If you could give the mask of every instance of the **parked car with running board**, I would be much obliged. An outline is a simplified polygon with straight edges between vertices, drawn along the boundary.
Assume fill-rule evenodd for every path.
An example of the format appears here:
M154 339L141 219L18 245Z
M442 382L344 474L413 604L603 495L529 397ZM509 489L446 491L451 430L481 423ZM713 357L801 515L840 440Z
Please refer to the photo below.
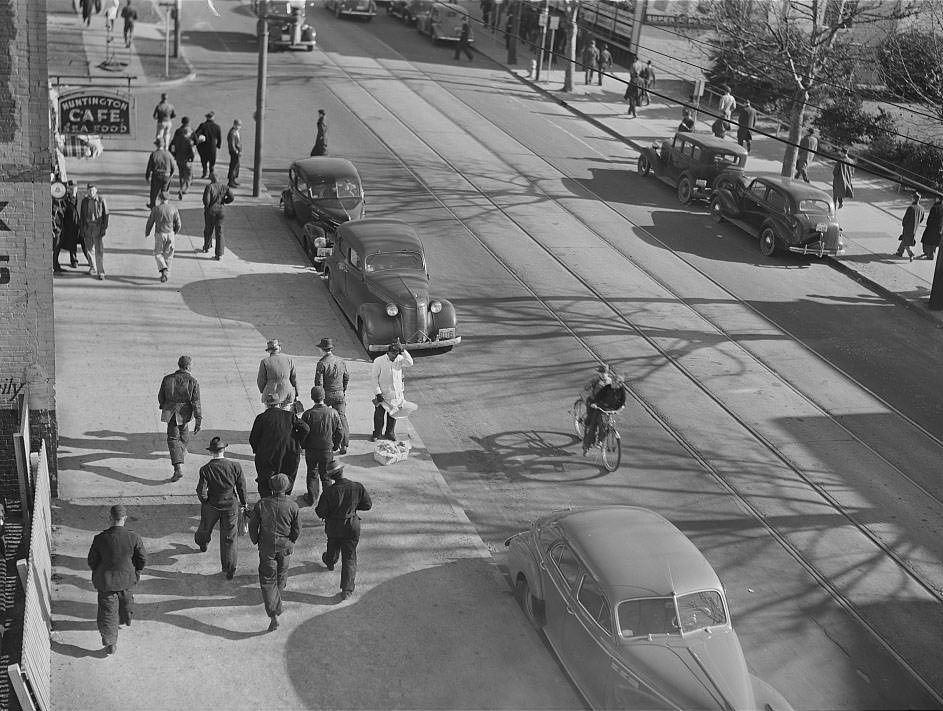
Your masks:
M695 200L710 200L715 187L734 181L743 172L748 153L746 149L733 142L711 136L678 131L672 138L654 142L651 146L642 148L637 163L638 173L643 176L651 174L675 189L679 200L683 205Z
M376 0L325 0L325 9L334 13L337 18L350 17L359 18L369 22L376 15Z

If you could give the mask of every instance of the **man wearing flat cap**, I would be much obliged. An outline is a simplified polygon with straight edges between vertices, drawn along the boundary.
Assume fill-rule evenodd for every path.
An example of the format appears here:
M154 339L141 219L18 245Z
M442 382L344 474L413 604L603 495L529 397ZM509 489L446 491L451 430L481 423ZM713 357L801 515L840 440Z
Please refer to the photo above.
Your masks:
M265 611L270 619L268 631L274 631L279 625L277 617L283 614L281 592L286 588L290 557L301 530L299 507L285 493L289 485L288 477L282 473L271 478L266 487L273 493L255 503L249 522L248 532L251 542L258 545L259 555L259 580Z
M194 139L202 166L202 178L206 178L208 174L215 171L217 152L221 146L222 140L221 128L214 120L215 113L211 111L206 114L206 120L199 125L194 133Z
M249 442L255 455L256 480L260 497L270 496L269 479L276 474L285 474L290 482L285 492L291 495L300 462L301 444L308 435L308 425L294 414L292 406L294 399L292 392L280 391L271 391L263 395L263 402L267 409L255 418L249 437Z
M131 626L134 600L131 588L139 581L141 572L146 565L146 553L142 539L137 533L126 529L127 509L118 503L110 508L110 527L95 536L87 557L87 563L92 572L92 582L98 592L97 625L106 653L110 655L116 651L119 625Z
M146 170L145 178L150 184L150 194L147 207L151 209L155 206L158 194L169 192L172 177L175 170L175 162L173 157L167 149L165 142L161 139L154 140L155 150L150 153Z
M202 422L202 414L199 382L191 375L192 357L183 354L178 360L178 371L164 376L158 394L158 403L161 410L161 421L167 423L167 442L173 468L172 483L182 478L182 469L188 449L190 435L188 424L192 419L195 423L193 434L200 433Z
M374 387L375 393L374 403L375 407L373 430L370 441L375 441L382 438L395 442L395 419L383 405L384 401L392 407L399 407L405 400L404 390L403 369L413 366L413 359L401 342L397 341L389 346L386 354L374 359L371 371L371 383Z
M346 416L346 392L349 381L349 375L345 361L333 352L334 346L331 338L322 338L317 346L322 354L316 366L315 385L323 387L325 395L324 402L339 414L342 426L342 436L339 446L338 454L345 455L349 444L349 426Z
M196 492L201 504L201 517L194 539L201 551L205 552L215 526L218 520L220 529L220 555L221 567L228 580L233 579L237 563L236 539L239 507L246 507L245 480L241 466L238 462L225 459L225 450L228 445L218 437L213 437L207 449L212 455L212 459L200 469Z
M276 393L280 396L291 394L293 399L298 399L298 390L295 367L291 358L283 353L278 338L267 341L266 350L270 355L260 361L257 376L257 386L264 402L266 394Z
M311 397L315 404L300 417L310 430L303 441L306 463L306 500L309 506L313 505L318 499L320 491L319 482L325 488L331 485L331 481L327 476L328 465L333 461L333 451L342 440L342 427L339 414L332 408L325 404L325 389L317 385L311 388Z
M360 536L360 519L356 512L372 509L372 500L361 483L344 479L344 464L334 461L328 469L327 476L333 479L334 484L323 491L318 501L315 511L318 517L324 520L327 540L327 547L321 558L328 570L333 570L338 558L342 559L342 568L340 585L342 599L348 599L354 591L357 565L356 551Z

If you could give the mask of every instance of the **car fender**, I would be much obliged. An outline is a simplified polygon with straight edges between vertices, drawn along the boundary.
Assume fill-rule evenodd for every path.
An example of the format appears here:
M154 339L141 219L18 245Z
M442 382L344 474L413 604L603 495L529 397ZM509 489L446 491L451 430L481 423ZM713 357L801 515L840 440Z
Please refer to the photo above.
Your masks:
M784 232L789 233L790 231L779 221L771 217L766 217L761 224L758 231L758 235L764 231L767 227L771 227L776 235L776 238L779 244L788 244L788 237L784 237Z
M773 711L793 711L793 707L789 703L780 693L769 684L755 676L750 675L750 679L754 697L755 707L759 709L770 709Z
M509 539L509 546L508 565L512 588L516 583L518 576L522 573L527 579L532 595L541 601L545 600L543 581L540 571L540 566L530 540L531 532L527 531Z
M457 318L455 309L451 302L445 299L430 297L430 303L433 301L439 301L442 305L442 310L437 314L431 314L431 320L433 325L436 329L456 327L457 323Z
M362 322L371 343L391 343L399 336L398 319L391 318L385 314L385 305L370 302L359 305L357 309L355 326Z
M735 217L739 216L741 213L739 202L729 189L722 188L714 191L714 197L718 199L723 209L723 212L727 215Z

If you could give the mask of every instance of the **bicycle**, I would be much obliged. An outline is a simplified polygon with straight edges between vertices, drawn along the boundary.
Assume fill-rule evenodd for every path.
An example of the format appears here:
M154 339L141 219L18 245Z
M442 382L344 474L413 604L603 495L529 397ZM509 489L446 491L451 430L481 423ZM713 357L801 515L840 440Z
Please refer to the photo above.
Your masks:
M608 472L613 472L620 466L622 453L621 444L621 436L615 425L615 415L619 410L607 410L597 406L596 409L600 412L601 420L596 430L596 437L592 447L600 447L603 466ZM575 431L582 441L585 435L586 404L584 399L580 396L573 404L571 411L574 417L574 425Z

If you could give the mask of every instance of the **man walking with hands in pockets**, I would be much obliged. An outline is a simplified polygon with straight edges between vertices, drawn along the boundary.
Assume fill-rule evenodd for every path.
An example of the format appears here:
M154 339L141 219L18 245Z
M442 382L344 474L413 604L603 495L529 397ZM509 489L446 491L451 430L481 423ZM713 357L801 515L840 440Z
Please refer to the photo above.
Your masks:
M245 480L241 465L237 462L225 459L225 450L228 445L218 437L213 437L207 449L212 455L212 459L200 469L196 492L201 504L200 522L193 538L202 552L206 552L214 528L218 520L220 529L220 558L222 570L229 581L233 579L237 562L236 539L239 507L246 507Z

